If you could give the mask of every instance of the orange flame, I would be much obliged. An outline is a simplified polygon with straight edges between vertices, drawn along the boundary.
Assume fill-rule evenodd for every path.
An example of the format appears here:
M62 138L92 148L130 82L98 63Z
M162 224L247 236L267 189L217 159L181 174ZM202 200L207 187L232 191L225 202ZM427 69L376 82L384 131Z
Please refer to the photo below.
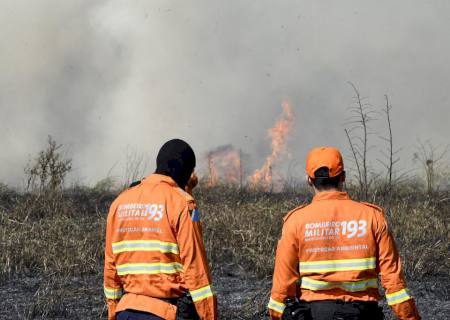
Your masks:
M253 175L249 177L249 185L254 188L262 189L268 191L271 189L273 181L273 167L276 162L283 151L286 144L289 133L292 131L294 120L294 115L290 105L286 100L282 104L283 112L282 114L273 127L268 130L268 136L271 140L271 147L272 151L261 168L256 170Z
M216 185L220 182L227 184L240 184L242 176L241 155L239 150L234 149L231 145L226 145L218 148L208 153L207 157L208 163L209 173L209 177L207 182L207 186L211 187Z

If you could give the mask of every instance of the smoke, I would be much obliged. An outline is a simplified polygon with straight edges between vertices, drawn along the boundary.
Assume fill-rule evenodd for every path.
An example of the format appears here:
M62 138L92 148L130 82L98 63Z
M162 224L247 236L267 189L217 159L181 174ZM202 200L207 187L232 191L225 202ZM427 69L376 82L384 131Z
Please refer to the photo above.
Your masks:
M0 102L1 116L0 139L4 151L0 156L0 180L16 184L20 183L23 176L23 166L47 143L47 135L52 135L59 143L63 143L69 156L73 156L76 169L75 174L82 175L86 174L83 166L93 166L92 171L101 168L96 161L98 146L104 142L106 125L104 118L106 109L99 104L102 99L109 100L108 95L116 88L117 80L125 74L123 63L119 60L124 51L119 43L112 41L102 41L101 33L95 30L90 12L93 10L91 1L75 1L63 4L57 1L42 1L36 2L19 1L12 3L4 4L0 14L2 41L0 45Z
M311 2L307 1L227 1L223 2L199 1L182 2L168 1L68 1L44 0L37 2L20 0L2 4L0 15L0 139L0 181L19 185L23 178L23 165L45 145L48 133L67 147L75 166L74 176L84 183L94 183L109 174L121 176L126 164L126 152L132 147L153 161L160 146L168 139L178 137L186 139L200 156L220 145L232 144L250 155L250 172L258 168L272 149L266 138L266 130L271 127L279 112L279 102L287 96L296 114L295 130L288 146L293 158L302 163L308 149L316 145L333 145L347 151L343 128L353 93L346 81L353 81L373 105L383 107L383 94L388 93L394 109L392 115L395 141L407 166L417 139L430 139L437 144L447 143L449 110L450 44L442 40L450 37L450 3L446 1L374 1L362 3L356 0ZM374 153L383 148L382 141L373 135ZM372 130L385 131L385 124L380 120ZM208 171L206 160L197 170Z

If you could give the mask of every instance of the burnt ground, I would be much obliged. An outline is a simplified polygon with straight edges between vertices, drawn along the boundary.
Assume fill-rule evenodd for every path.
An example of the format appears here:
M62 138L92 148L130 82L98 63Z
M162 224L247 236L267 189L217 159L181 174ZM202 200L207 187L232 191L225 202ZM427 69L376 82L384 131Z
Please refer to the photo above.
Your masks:
M100 274L80 277L38 277L26 276L3 280L0 284L0 319L106 319L106 310L102 294L102 279ZM231 265L227 271L214 275L215 288L219 299L219 305L220 319L266 319L265 307L268 297L268 291L270 287L270 279L259 279L248 275L247 271ZM450 318L450 279L446 278L439 279L432 278L409 281L409 286L416 300L423 319L445 320ZM387 319L395 319L385 304L384 305Z

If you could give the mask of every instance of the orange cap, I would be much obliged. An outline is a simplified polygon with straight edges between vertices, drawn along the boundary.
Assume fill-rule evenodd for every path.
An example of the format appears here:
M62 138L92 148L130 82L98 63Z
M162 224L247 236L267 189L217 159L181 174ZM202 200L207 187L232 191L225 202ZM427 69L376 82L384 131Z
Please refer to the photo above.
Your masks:
M342 156L338 149L331 147L319 147L311 150L308 155L306 161L306 171L309 177L315 178L314 172L322 167L327 167L329 170L329 176L334 177L338 175L344 171L344 166Z

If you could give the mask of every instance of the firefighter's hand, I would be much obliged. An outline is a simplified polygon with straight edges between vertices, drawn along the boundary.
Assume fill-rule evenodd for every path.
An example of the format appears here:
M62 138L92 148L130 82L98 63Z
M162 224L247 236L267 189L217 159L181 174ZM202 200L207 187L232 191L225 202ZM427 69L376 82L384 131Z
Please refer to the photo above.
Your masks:
M184 190L190 194L192 194L192 190L196 187L198 183L198 179L197 175L193 172Z

